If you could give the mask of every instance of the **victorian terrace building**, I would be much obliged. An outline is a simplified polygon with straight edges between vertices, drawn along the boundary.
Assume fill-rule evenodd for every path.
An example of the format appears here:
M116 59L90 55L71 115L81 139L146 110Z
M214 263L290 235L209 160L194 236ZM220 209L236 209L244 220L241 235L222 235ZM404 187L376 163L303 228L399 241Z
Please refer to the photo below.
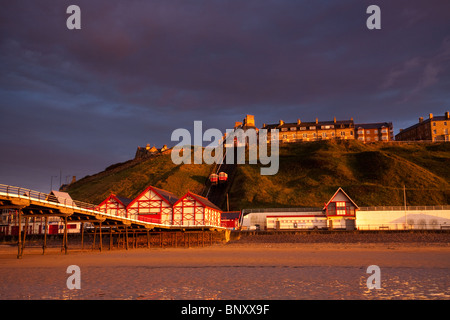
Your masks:
M336 120L336 118L332 121L319 121L317 117L315 122L302 122L299 118L296 123L286 123L281 119L278 124L264 124L262 129L268 129L268 139L270 139L270 129L279 129L279 138L280 142L291 142L314 141L336 139L346 140L347 139L355 139L355 127L353 119L347 120Z
M425 120L421 116L418 123L405 129L400 129L400 132L395 136L395 140L400 141L416 141L420 140L437 142L435 141L450 141L449 137L450 119L449 112L447 111L444 116L438 116L434 117L432 113L429 114L429 118Z
M374 142L379 141L386 142L394 140L393 127L392 122L384 122L380 123L375 123L355 124L355 128L356 132L355 138L360 141L365 142Z

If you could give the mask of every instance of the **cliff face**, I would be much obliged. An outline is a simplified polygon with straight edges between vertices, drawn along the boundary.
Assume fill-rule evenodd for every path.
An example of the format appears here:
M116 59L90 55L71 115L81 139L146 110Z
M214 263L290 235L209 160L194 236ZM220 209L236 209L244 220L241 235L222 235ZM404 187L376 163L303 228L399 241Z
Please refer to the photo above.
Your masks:
M229 210L263 207L293 207L298 206L321 207L334 193L341 186L359 206L394 205L404 205L403 189L406 185L407 205L416 205L450 204L450 143L381 143L363 144L357 141L323 141L280 145L280 163L279 172L273 176L260 176L260 165L238 165L228 187L223 189L228 191ZM200 195L212 169L212 165L176 165L172 163L170 153L166 151L156 157L139 158L111 166L102 172L82 179L68 186L67 190L74 199L98 204L112 192L123 197L134 198L149 185L168 190L180 196L189 190ZM222 209L226 209L226 193L218 203Z

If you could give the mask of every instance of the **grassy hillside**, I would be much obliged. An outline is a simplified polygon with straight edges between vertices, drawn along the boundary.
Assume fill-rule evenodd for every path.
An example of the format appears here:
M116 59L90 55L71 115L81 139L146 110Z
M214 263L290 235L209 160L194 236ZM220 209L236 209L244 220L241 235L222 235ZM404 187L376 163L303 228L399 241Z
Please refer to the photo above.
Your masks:
M147 187L151 185L171 192L180 197L189 190L195 193L201 193L205 182L210 173L211 166L205 164L199 165L175 165L171 160L170 154L166 154L143 160L134 160L111 166L104 171L94 175L86 177L70 185L67 191L71 196L74 199L90 203L98 204L112 193L116 195L133 199L138 195Z
M361 206L392 205L404 205L403 186L406 185L407 205L450 204L450 144L426 144L422 143L408 144L363 144L356 141L325 141L311 143L282 145L280 151L280 169L277 175L261 177L257 167L248 165L240 166L229 196L235 202L230 204L231 207L250 208L276 206L280 207L301 206L323 206L340 186Z
M295 144L287 144L280 146L280 166L278 174L273 176L261 176L259 165L239 165L229 193L230 210L247 208L270 207L320 207L332 196L338 187L342 187L359 206L392 205L403 205L403 186L406 185L407 205L450 204L450 143L445 143L383 144L385 143L363 144L357 141L325 141ZM74 199L95 203L99 203L112 192L118 195L133 198L150 184L173 192L180 196L189 190L199 193L211 170L210 165L173 165L169 154L141 161L133 161L113 166L108 170L81 180L71 185L68 190ZM225 194L221 206L225 208Z

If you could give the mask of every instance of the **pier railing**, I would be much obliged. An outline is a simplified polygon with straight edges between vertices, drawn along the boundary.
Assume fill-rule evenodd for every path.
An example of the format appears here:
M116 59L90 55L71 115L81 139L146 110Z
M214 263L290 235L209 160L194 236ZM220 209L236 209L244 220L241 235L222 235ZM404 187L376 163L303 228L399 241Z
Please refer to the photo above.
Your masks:
M6 185L0 184L0 194L4 194L9 197L14 197L22 199L33 200L43 202L47 202L51 203L55 205L60 205L66 207L70 207L78 209L82 209L96 211L100 213L105 214L98 210L96 205L91 204L79 201L61 197L58 197L52 194L43 193L41 192L25 188Z

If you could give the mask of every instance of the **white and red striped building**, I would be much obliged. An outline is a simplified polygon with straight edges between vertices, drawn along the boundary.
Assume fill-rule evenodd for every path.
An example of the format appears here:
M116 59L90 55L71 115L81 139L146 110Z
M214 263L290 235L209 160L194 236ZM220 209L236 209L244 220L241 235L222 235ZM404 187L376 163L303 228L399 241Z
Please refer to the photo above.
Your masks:
M190 192L188 192L173 205L173 220L172 222L174 226L214 226L221 227L221 216L222 210L206 198Z
M173 218L173 205L178 201L178 197L172 193L168 191L151 186L149 186L133 200L129 204L127 207L127 213L129 218L134 219L168 225L172 224Z
M96 209L103 213L126 218L128 217L127 212L127 207L132 201L131 199L122 197L119 197L114 194L112 194L96 207Z

